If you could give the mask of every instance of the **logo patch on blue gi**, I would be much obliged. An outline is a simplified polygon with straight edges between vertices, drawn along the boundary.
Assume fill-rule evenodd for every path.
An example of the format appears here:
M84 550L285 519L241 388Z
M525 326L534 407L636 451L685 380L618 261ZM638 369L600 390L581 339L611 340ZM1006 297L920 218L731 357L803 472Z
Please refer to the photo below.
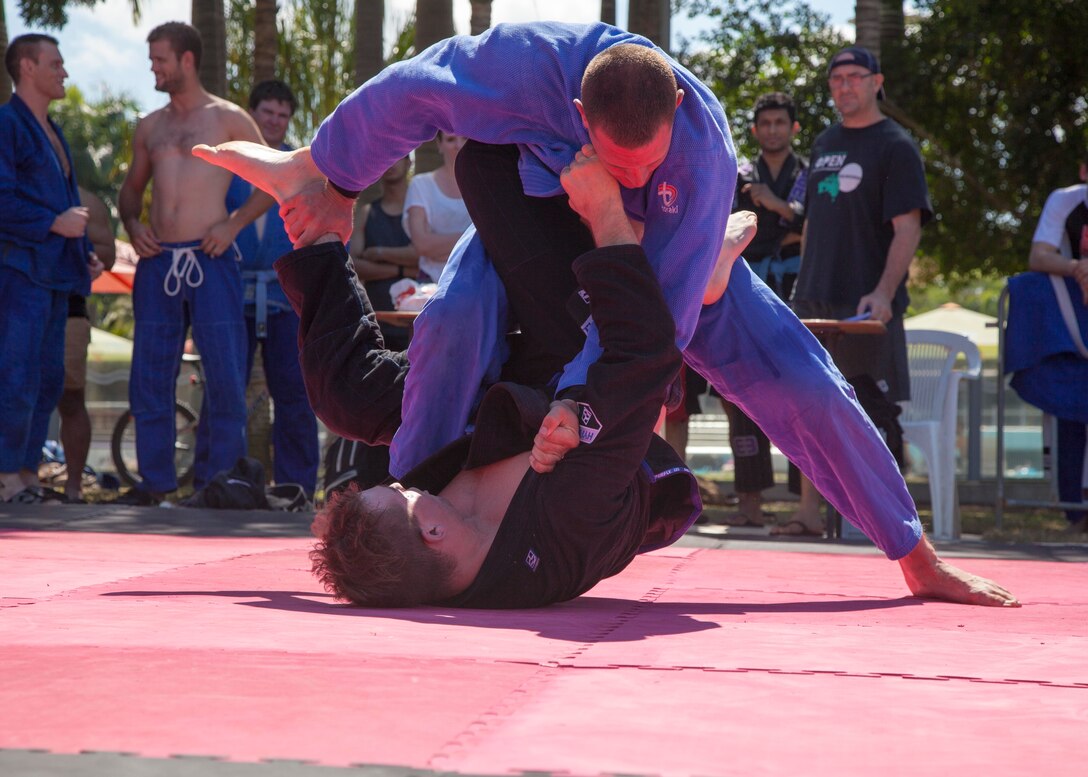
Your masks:
M531 547L527 553L524 562L533 572L537 571L540 562L540 558L536 552Z
M679 209L676 203L678 196L678 191L675 185L665 182L661 182L657 189L657 194L661 202L661 210L665 213L678 213Z
M602 425L592 408L588 403L578 402L579 422L579 436L581 444L592 444L602 429Z

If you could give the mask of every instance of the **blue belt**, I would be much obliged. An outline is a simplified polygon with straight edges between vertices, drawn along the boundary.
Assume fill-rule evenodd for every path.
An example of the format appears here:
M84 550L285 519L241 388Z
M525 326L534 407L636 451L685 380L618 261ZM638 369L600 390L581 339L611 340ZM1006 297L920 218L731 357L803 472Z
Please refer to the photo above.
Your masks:
M767 282L769 277L773 276L777 286L780 287L783 279L787 274L798 275L802 258L799 254L788 258L782 258L777 253L765 257L749 264L752 271L763 281Z
M242 276L247 285L247 291L251 281L254 285L254 299L256 310L256 335L258 339L265 339L267 335L268 305L268 285L278 280L274 270L261 270L259 271L243 271ZM247 301L249 296L247 292Z

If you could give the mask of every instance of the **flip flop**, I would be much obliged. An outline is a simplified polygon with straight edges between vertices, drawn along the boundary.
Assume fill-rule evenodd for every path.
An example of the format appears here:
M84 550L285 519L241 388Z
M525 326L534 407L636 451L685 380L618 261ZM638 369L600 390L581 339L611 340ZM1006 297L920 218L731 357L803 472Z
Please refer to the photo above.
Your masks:
M763 520L754 521L742 513L738 512L727 516L719 522L724 525L732 527L744 527L763 528L768 524ZM774 513L763 511L761 515L763 519L772 519L776 516Z
M770 531L771 536L789 536L812 537L822 537L824 533L822 529L818 531L813 529L801 521L795 519L774 527ZM796 530L792 529L796 526Z

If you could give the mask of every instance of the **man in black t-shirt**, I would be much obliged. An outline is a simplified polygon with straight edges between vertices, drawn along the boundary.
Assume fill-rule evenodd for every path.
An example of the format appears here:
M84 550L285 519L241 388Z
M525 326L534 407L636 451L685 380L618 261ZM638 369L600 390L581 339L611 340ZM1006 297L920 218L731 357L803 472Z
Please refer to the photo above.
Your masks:
M560 176L572 209L588 226L595 244L573 259L573 270L587 293L605 355L588 369L586 381L549 404L546 394L507 382L493 386L482 401L473 435L431 456L402 482L342 495L313 522L320 541L312 555L317 575L338 597L371 606L406 606L417 602L466 607L531 607L569 599L624 568L636 553L674 542L694 518L698 500L691 475L652 430L681 357L674 344L675 325L624 208L617 183L586 145ZM399 422L407 360L384 348L369 304L335 235L327 234L316 245L293 252L276 263L276 271L300 318L300 359L315 408L333 431L371 442L388 441ZM988 606L1019 606L1015 597L997 584L958 569L940 560L924 535L898 563L914 595ZM264 188L282 170L259 148L247 150L233 159L255 185ZM731 268L739 248L727 240L717 261ZM707 288L703 295L720 298L723 288Z
M864 374L871 377L889 403L911 398L903 319L909 301L905 282L920 239L922 226L933 216L922 161L916 145L899 125L882 114L878 102L883 96L884 77L876 58L866 49L854 45L835 54L828 67L830 92L843 120L821 133L813 147L808 175L802 265L794 293L794 310L800 318L842 319L864 314L887 325L887 335L844 337L830 349L840 371L849 381ZM784 533L803 533L821 523L816 493L806 481L802 486L802 507Z

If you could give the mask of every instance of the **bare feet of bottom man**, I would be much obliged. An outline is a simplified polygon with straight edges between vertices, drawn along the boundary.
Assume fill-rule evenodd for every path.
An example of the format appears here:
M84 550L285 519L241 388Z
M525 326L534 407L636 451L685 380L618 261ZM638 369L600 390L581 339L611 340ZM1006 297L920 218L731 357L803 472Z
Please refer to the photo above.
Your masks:
M715 302L725 293L733 265L754 237L757 230L757 217L752 211L737 211L729 216L724 239L713 271L706 287L703 300L704 306Z

